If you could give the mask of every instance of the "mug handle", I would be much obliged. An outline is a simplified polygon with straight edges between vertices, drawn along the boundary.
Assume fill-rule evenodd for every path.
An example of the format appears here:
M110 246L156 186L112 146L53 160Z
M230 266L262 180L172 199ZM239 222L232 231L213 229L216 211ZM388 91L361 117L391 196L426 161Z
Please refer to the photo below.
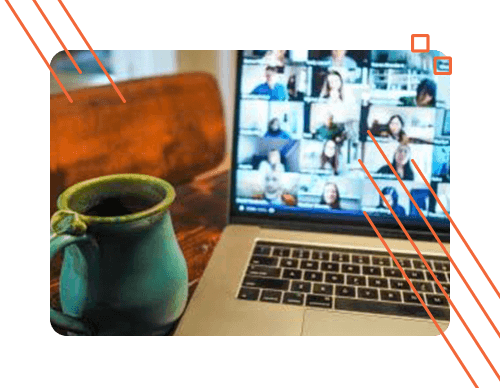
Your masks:
M86 228L85 224L81 227L76 215L74 213L65 211L59 211L54 216L52 220L53 231L55 229L56 233L51 234L50 241L50 261L54 258L57 252L62 250L72 244L77 244L85 260L98 254L98 246L94 239L88 235L84 233ZM90 326L82 320L65 314L54 309L50 308L50 320L58 326L69 331L83 334L92 335L93 331ZM64 232L74 233L77 235L64 233ZM59 226L64 224L64 228Z

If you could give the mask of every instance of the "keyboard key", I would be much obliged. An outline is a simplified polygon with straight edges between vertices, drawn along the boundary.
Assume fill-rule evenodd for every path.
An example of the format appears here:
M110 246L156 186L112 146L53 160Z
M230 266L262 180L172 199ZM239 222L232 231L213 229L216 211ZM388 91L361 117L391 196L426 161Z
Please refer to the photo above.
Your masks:
M322 262L321 265L321 270L325 271L334 272L338 272L339 270L339 265L338 263L328 262Z
M392 289L405 290L411 290L411 289L407 281L403 279L404 280L396 279L390 279L390 284Z
M268 246L263 246L257 245L254 249L253 255L262 255L267 256L270 254L271 250L272 249Z
M252 287L272 289L281 290L288 290L289 285L290 281L288 280L269 278L261 278L246 276L243 282L243 286L248 287Z
M301 264L300 268L305 269L314 270L318 270L319 266L319 263L314 261L303 260L301 263Z
M369 256L356 255L352 255L352 262L358 264L366 264L366 265L370 264Z
M376 256L372 257L372 263L373 265L384 266L390 266L392 261L392 259L387 257L374 257Z
M284 304L303 305L304 303L304 294L299 293L295 292L288 292L284 294L283 298L283 302Z
M302 292L303 292L307 293L311 291L311 283L301 282L294 281L292 282L291 291Z
M423 271L415 270L406 270L405 272L410 279L425 280Z
M355 297L355 289L354 287L344 286L338 286L337 284L336 288L335 293L336 296L347 297Z
M448 295L450 295L450 284L446 283L441 283L442 286ZM436 293L442 293L441 289L440 288L437 283L432 283L434 284L434 288Z
M262 266L254 265L250 265L247 271L247 275L253 276L264 277L275 277L279 278L281 273L281 268L276 267Z
M420 259L414 259L413 262L413 267L416 269L425 270L426 268L426 267L423 261L419 258Z
M381 276L381 269L380 267L370 266L363 266L363 274L366 275L377 276Z
M412 268L412 263L410 259L398 258L396 258L399 263L400 264L402 268ZM393 266L397 267L393 259L392 264Z
M406 303L410 303L421 304L415 293L411 292L403 292L403 296L404 300Z
M343 274L333 273L328 273L326 274L325 275L325 282L339 284L343 284L344 282L344 276Z
M292 279L296 279L300 280L302 277L302 272L301 270L293 269L284 269L283 272L283 278Z
M323 278L323 274L320 272L305 271L304 280L306 280L318 282L322 282Z
M277 266L278 262L278 258L271 257L259 256L257 255L252 257L250 263L256 265L258 265Z
M274 248L272 255L275 256L285 257L289 257L290 255L290 249L288 248Z
M280 303L282 294L280 291L263 290L261 296L260 301L270 302L275 303Z
M303 250L301 255L300 258L305 259L309 259L311 254L311 251L309 250Z
M313 289L313 293L318 294L332 295L333 293L333 285L325 284L314 284Z
M297 268L298 266L299 261L295 259L282 258L280 264L281 267L292 268Z
M335 298L335 309L340 310L371 313L404 316L408 316L422 318L429 318L429 316L422 305L412 304L401 304L389 302L384 302L372 300L355 299L347 298ZM429 309L435 318L439 320L450 320L450 309L434 307L429 307Z
M356 265L344 264L342 266L342 272L344 273L355 274L359 274L360 272L360 266Z
M445 282L448 283L448 280L445 274L446 273L434 271L434 275L435 274L437 279L441 282ZM435 281L434 280L432 276L429 271L426 271L426 274L427 280L431 281Z
M327 252L314 251L312 254L312 259L315 260L321 260L328 261L330 258L330 254L331 253Z
M332 261L337 262L347 263L351 261L350 260L349 254L336 253L332 253L331 258Z
M412 281L413 284L419 293L426 292L433 292L433 288L431 283L428 282Z
M403 278L403 276L401 272L400 272L398 268L383 268L384 276L388 277L392 277Z
M306 304L307 306L316 307L328 308L332 308L333 302L333 301L332 297L328 296L318 295L308 294L306 300Z
M369 288L363 288L361 287L357 289L358 298L371 299L378 299L378 291L377 289Z
M362 286L366 286L366 278L363 276L358 276L348 275L347 278L346 284L349 285Z
M450 272L450 262L446 261L433 261L434 265L434 269L438 271L449 272Z
M293 256L294 258L309 259L310 257L310 252L311 251L307 250L294 249L292 257Z
M259 295L260 291L259 289L241 288L239 293L238 295L238 299L249 300L258 300Z
M368 283L370 287L383 288L388 288L388 280L383 278L368 278Z
M389 301L400 302L401 300L401 293L400 291L386 290L382 290L380 291L381 295L381 299L384 300Z
M440 294L441 295L431 294L426 294L425 296L427 300L427 304L429 305L440 306L448 306L448 302L445 297L444 295Z

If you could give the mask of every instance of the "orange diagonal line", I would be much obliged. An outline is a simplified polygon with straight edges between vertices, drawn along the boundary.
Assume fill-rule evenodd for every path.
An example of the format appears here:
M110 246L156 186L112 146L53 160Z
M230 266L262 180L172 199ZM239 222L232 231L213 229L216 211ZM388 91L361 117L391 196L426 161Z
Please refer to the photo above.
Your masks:
M462 234L455 223L434 191L418 166L412 158L412 163L426 184L432 194L451 223L458 234L473 257L479 267L499 298L500 298L500 293L486 271L481 264Z
M453 347L445 334L442 330L430 311L425 303L422 299L417 291L411 281L406 274L404 270L394 256L391 250L366 212L362 212L365 216L380 240L398 268L401 272L413 291L431 319L440 333L447 344L468 376L475 387L479 387L478 386L462 361Z
M37 8L48 25L68 56L71 61L77 70L79 74L83 74L81 70L68 50L48 19L41 8L38 4L36 0L32 0Z
M367 132L383 157L393 173L403 188L422 218L433 235L443 251L446 255L457 272L478 305L498 336L500 337L500 332L490 317L477 297L447 250L437 235L425 216L409 191L397 173L378 143L373 136L369 129Z
M395 213L392 207L370 174L361 160L358 160L361 166L377 191L388 208L413 247L436 282L447 300L459 318L476 345L491 368L500 381L500 376L496 369L483 349L470 329L447 293L442 286L441 282L437 278L430 266L423 256L397 215ZM399 269L399 263L397 263L398 267ZM368 218L367 214L364 215ZM370 225L371 223L369 219Z
M87 40L67 9L63 3L62 0L58 0L60 4L69 18L80 35L93 55L99 65L105 74L115 90L124 104L126 101L117 86L111 78L109 74L99 59Z
M34 46L37 51L48 68L56 80L62 90L68 99L70 103L73 103L73 101L54 71L44 56L25 26L24 25L12 6L8 0L5 0L10 9L17 20Z

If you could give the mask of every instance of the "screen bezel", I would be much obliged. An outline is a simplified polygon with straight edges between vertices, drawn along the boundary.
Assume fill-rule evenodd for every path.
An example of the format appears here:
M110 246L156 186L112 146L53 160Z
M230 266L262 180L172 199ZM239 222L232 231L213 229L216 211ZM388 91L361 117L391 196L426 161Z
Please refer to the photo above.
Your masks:
M271 216L267 214L240 212L236 203L236 187L237 155L239 135L238 136L241 94L241 80L243 65L243 51L238 49L237 61L236 84L233 125L233 133L231 157L231 167L229 185L230 190L228 220L229 224L240 224L261 226L270 228L329 233L340 233L364 236L368 235L373 236L375 233L364 216L349 216L337 214L333 214L326 219L320 219L313 216L309 217L293 215L288 216L276 214ZM393 217L375 216L370 215L375 225L384 236L396 238L407 238L399 226L397 222ZM434 240L434 236L421 218L420 221L404 218L404 225L411 237L418 240ZM440 239L445 242L450 242L450 224L448 218L442 222L429 222Z

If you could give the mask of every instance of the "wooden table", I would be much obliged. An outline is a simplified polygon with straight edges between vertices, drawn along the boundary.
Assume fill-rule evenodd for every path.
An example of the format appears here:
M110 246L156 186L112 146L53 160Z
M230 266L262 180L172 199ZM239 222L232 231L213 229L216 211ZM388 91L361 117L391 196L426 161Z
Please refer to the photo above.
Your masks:
M170 209L176 235L188 265L189 281L189 297L190 299L199 281L226 224L228 187L227 162L226 166L197 178L191 183L176 187L176 198ZM61 256L51 262L50 275L50 301L51 307L60 310L59 291L59 279L61 264ZM64 330L54 327L57 332L63 335L68 335Z

